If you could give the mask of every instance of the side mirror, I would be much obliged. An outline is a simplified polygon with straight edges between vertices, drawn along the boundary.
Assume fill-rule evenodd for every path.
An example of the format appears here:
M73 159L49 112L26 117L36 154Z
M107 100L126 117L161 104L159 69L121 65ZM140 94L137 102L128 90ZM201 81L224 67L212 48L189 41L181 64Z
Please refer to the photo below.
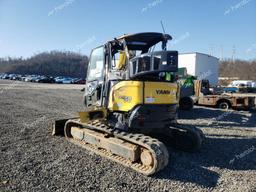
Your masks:
M116 67L118 70L121 70L124 66L126 62L126 53L123 51L121 51L120 54L120 56L118 64Z

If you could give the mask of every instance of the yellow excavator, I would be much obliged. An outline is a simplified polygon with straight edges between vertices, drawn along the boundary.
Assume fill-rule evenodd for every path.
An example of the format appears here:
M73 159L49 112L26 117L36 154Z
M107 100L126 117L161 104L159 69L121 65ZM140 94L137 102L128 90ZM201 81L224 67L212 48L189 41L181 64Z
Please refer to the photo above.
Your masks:
M178 60L178 51L167 51L167 42L173 38L170 35L161 33L151 32L133 34L125 35L115 38L92 50L90 57L87 73L84 97L85 110L79 113L79 117L75 118L57 120L53 123L52 132L53 135L63 135L71 142L95 153L119 163L145 175L151 175L162 169L168 164L169 158L169 154L166 146L172 146L182 150L192 152L200 149L204 135L201 130L191 125L182 125L177 122L177 107L179 99L179 88L177 82ZM156 46L160 47L160 51L154 51Z

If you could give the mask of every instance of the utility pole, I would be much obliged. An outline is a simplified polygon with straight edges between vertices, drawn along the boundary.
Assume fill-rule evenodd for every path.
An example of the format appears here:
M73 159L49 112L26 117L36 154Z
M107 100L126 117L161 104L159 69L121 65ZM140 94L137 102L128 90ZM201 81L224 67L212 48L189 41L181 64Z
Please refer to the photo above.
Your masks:
M235 59L236 49L235 45L233 45L232 52L232 62L235 63Z
M223 61L223 45L221 45L220 48L220 60Z

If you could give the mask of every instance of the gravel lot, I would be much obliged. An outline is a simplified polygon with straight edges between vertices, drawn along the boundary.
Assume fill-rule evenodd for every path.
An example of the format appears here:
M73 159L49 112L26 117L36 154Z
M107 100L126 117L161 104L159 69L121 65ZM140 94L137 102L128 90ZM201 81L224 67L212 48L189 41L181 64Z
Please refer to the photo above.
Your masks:
M181 123L188 124L193 124L201 128L207 136L201 152L192 154L179 151L169 148L170 162L166 169L151 177L147 177L71 144L61 137L52 137L49 132L50 122L54 119L75 116L77 111L83 109L81 85L52 85L17 82L0 80L0 174L0 191L185 191L256 191L256 113L237 111L224 112L216 109L196 107L192 111L179 113Z

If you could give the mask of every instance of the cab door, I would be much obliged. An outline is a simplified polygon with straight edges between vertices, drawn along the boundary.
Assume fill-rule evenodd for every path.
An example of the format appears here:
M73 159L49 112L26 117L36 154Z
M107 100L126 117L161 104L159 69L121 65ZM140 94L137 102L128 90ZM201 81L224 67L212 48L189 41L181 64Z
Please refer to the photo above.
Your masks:
M104 62L105 64L104 57L104 47L102 46L97 48L96 48L91 52L90 59L87 72L86 84L84 98L84 103L86 107L93 106L101 106L102 95L103 89L102 91L103 86L104 76Z

